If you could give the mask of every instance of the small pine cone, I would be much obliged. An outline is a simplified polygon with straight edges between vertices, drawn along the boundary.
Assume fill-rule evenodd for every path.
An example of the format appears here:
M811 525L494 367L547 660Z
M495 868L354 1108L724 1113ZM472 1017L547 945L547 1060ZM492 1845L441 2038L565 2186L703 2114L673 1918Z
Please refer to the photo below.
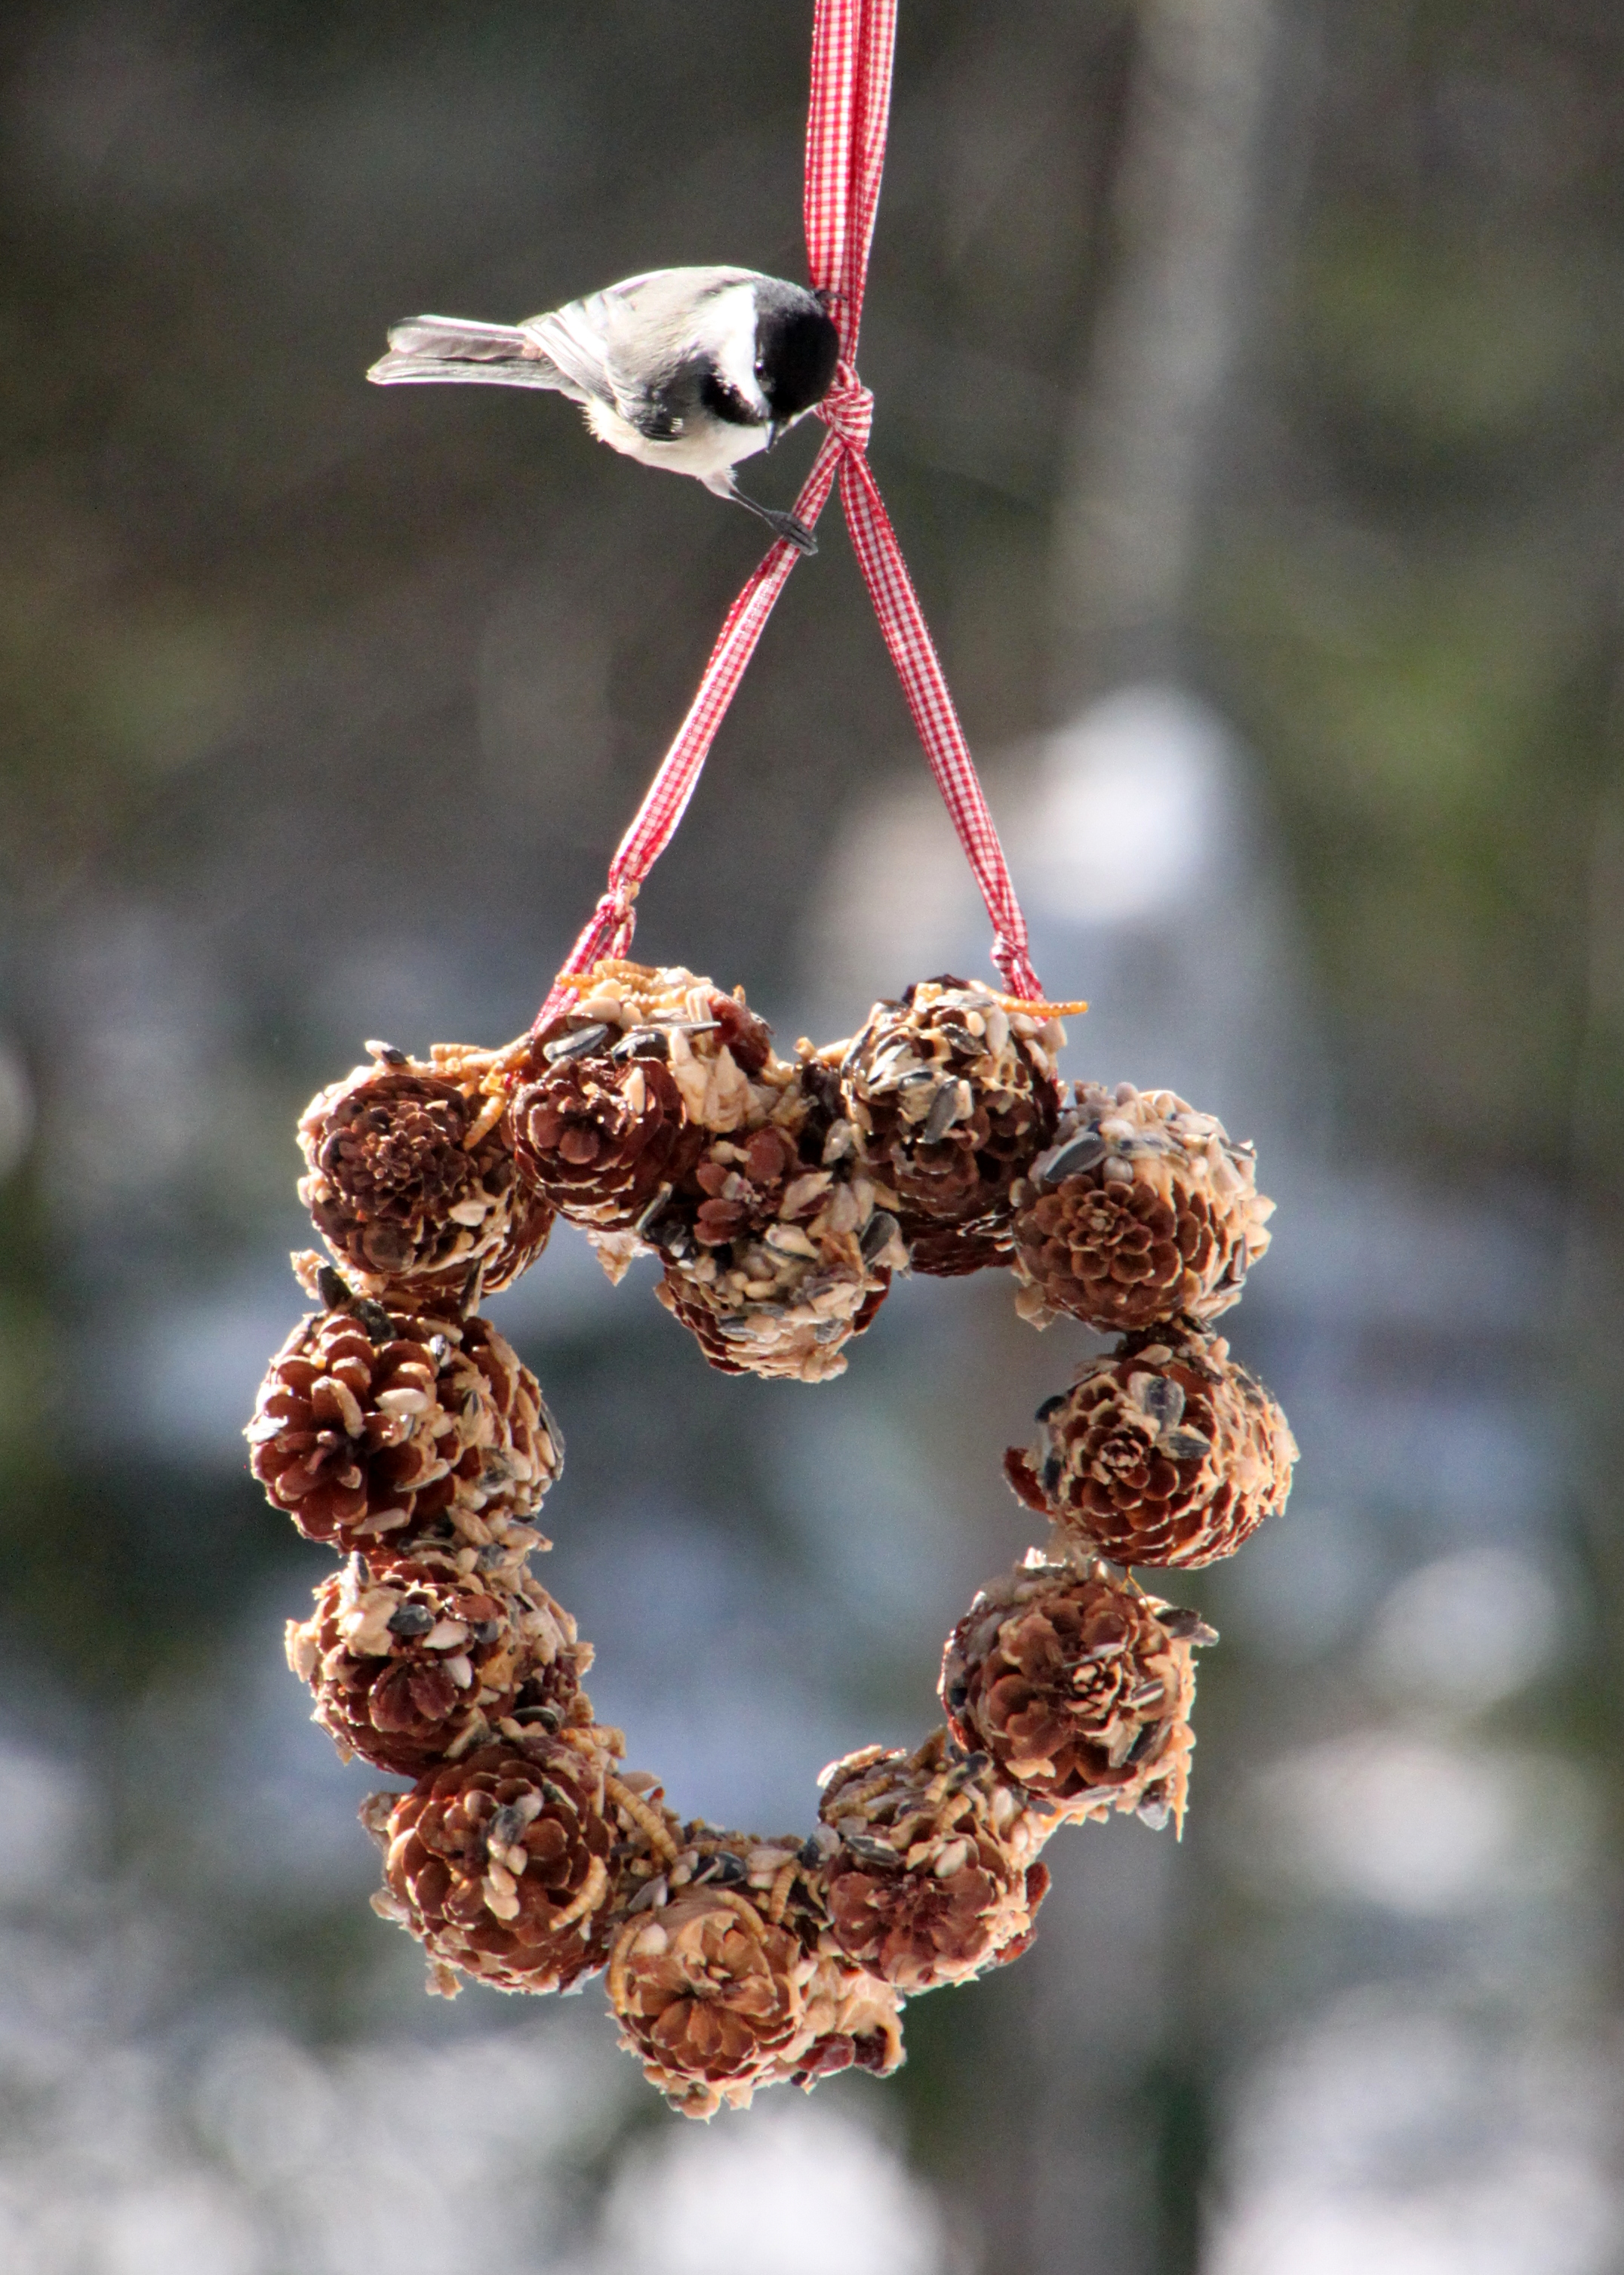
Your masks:
M581 1059L612 1059L617 1052L664 1061L679 1092L685 1118L695 1128L720 1132L756 1127L770 1118L796 1071L773 1053L770 1030L742 1001L680 967L654 969L609 958L575 980L574 1005L535 1038L530 1054L533 1068L556 1067Z
M459 1969L500 1988L536 1992L560 1990L603 1965L608 1954L612 1850L618 1836L604 1790L609 1757L584 1732L577 1744L538 1736L491 1745L429 1772L405 1795L375 1795L361 1813L386 1846L386 1889L373 1900L375 1910L405 1926L428 1950L442 1989L456 1988L443 1970Z
M1284 1414L1265 1388L1229 1357L1226 1341L1197 1333L1148 1330L1084 1366L1071 1390L1049 1400L1038 1411L1044 1435L1029 1456L1010 1448L1005 1471L1018 1496L1090 1548L1124 1566L1200 1567L1231 1554L1266 1517L1284 1508L1297 1450Z
M789 2076L808 2092L821 2079L855 2066L880 2077L891 2075L905 2060L900 2013L902 1999L895 1986L850 1962L839 1952L820 1952L804 1992L804 2016L801 2037L787 2060Z
M1052 1141L1061 1104L1054 1059L1065 1039L1057 1019L1044 1020L982 986L947 977L911 986L900 1002L880 1002L839 1062L846 1114L857 1129L871 1162L900 1197L899 1221L916 1270L944 1277L1008 1261L1012 1248L1010 1187Z
M287 1653L291 1667L315 1693L315 1719L328 1730L345 1760L355 1753L382 1770L413 1778L494 1740L493 1724L518 1706L524 1686L544 1689L559 1722L579 1685L580 1657L573 1621L528 1574L515 1574L510 1585L449 1576L431 1565L408 1559L356 1558L317 1590L315 1610L306 1622L288 1622Z
M306 1316L273 1361L247 1430L253 1474L307 1538L348 1550L375 1548L386 1536L396 1547L426 1536L458 1537L477 1547L505 1540L529 1546L540 1539L521 1522L535 1510L562 1467L562 1444L534 1379L489 1322L476 1316L462 1321L385 1310L363 1299L355 1308Z
M608 1978L609 1999L621 2028L621 2044L641 2058L646 2075L684 2114L708 2119L721 2105L747 2107L756 2089L789 2073L785 2065L804 2036L804 1990L815 1963L789 1928L769 1924L759 1908L741 1893L708 1885L684 1889L661 1910L629 1920L616 1941Z
M824 1871L825 1898L835 1939L848 1958L909 1994L962 1980L1018 1955L1031 1943L1032 1918L1049 1881L1035 1854L1052 1828L984 1760L965 1756L946 1729L939 1729L912 1755L871 1746L837 1764L827 1782L820 1815L840 1840Z
M318 1093L299 1121L298 1141L308 1168L298 1190L329 1251L362 1295L418 1307L459 1297L476 1264L487 1292L507 1285L542 1251L554 1220L551 1203L517 1178L512 1130L499 1096L487 1097L479 1087L482 1062L475 1054L458 1080L442 1066L425 1067L379 1045L380 1058Z
M752 1240L734 1243L704 1279L685 1266L669 1261L655 1292L660 1302L695 1335L708 1363L718 1371L813 1383L835 1379L846 1371L846 1344L871 1325L891 1284L889 1267L789 1258Z
M668 1039L652 1032L628 1039L648 1047L609 1054L602 1047L578 1055L569 1048L574 1038L567 1034L548 1046L557 1055L537 1078L517 1092L512 1110L521 1165L528 1180L570 1221L602 1232L629 1231L665 1198L697 1152L702 1135L687 1125L681 1092L664 1058L653 1048Z
M801 1189L790 1214L809 1213L820 1195L808 1189L829 1185L827 1176L804 1175L797 1140L782 1127L769 1124L734 1138L713 1138L685 1178L684 1200L677 1205L683 1222L691 1223L695 1241L708 1247L727 1248L735 1241L766 1229L779 1220L788 1190L797 1183Z
M1187 1788L1195 1680L1191 1645L1217 1639L1193 1612L1168 1606L1104 1573L1039 1561L1022 1565L982 1592L947 1642L940 1689L954 1735L968 1750L987 1753L1001 1776L1076 1817L1122 1810L1160 1825L1172 1815L1182 1830Z
M774 1125L736 1141L714 1141L697 1173L716 1187L698 1203L681 1195L646 1228L646 1237L667 1259L657 1298L697 1337L710 1364L722 1372L815 1381L833 1379L845 1370L844 1345L872 1324L896 1269L908 1266L896 1221L880 1204L883 1193L854 1157L809 1168L794 1153L790 1135ZM752 1230L707 1243L702 1227L721 1234L726 1225L707 1213L713 1202L743 1207L753 1221Z
M1136 1330L1181 1314L1208 1321L1238 1301L1248 1271L1271 1243L1266 1221L1275 1205L1256 1190L1254 1149L1231 1139L1215 1117L1197 1112L1170 1091L1141 1092L1124 1082L1113 1092L1095 1084L1076 1085L1076 1107L1063 1115L1054 1147L1037 1160L1016 1190L1016 1266L1024 1286L1016 1307L1040 1326L1061 1311L1105 1330Z

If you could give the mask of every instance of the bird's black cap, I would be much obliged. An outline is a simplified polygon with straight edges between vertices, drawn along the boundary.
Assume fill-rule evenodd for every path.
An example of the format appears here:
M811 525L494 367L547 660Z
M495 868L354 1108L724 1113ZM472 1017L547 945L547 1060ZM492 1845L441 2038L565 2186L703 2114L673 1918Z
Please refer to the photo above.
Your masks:
M837 328L811 292L775 282L774 291L758 291L756 336L756 373L774 422L788 420L813 407L827 393L834 377L841 347Z

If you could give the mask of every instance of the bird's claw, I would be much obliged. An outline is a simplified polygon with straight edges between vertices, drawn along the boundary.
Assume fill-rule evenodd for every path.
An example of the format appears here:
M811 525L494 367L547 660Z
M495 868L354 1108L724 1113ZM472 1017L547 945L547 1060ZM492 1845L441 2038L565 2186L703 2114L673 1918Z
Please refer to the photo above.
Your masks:
M817 541L811 529L793 514L767 507L734 488L728 495L770 528L775 538L791 546L800 554L810 556L818 551Z
M773 516L773 523L776 534L803 556L811 556L818 552L817 541L812 529L792 514L782 513Z

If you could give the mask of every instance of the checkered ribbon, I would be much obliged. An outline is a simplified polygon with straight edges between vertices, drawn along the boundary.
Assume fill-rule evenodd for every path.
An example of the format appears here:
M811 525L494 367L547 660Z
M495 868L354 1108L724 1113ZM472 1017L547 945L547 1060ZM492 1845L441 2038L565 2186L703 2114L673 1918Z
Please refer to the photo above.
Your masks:
M793 510L803 524L814 527L838 477L851 539L918 732L993 926L993 959L1013 995L1038 1001L1042 992L1030 963L1026 927L997 835L936 652L866 455L874 402L855 371L857 340L884 162L895 34L896 0L816 0L805 169L804 218L812 283L822 293L842 336L836 378L816 413L829 429ZM708 751L798 554L787 541L775 540L735 602L714 645L692 704L610 865L605 890L537 1017L540 1030L570 1000L570 978L631 946L639 886L676 830L697 785Z

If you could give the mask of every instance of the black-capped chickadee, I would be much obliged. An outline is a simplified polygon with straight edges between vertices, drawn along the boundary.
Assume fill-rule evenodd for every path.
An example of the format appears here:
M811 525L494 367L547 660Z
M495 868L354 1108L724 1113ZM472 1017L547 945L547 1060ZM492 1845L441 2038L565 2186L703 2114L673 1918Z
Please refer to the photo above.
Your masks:
M542 388L563 394L584 406L588 426L600 441L646 465L689 474L721 497L735 499L805 554L817 548L804 524L744 496L734 487L736 464L772 446L786 428L819 404L833 382L839 350L837 329L817 297L802 287L742 268L690 266L641 275L511 327L425 314L389 330L389 351L366 374L375 383L478 382Z

